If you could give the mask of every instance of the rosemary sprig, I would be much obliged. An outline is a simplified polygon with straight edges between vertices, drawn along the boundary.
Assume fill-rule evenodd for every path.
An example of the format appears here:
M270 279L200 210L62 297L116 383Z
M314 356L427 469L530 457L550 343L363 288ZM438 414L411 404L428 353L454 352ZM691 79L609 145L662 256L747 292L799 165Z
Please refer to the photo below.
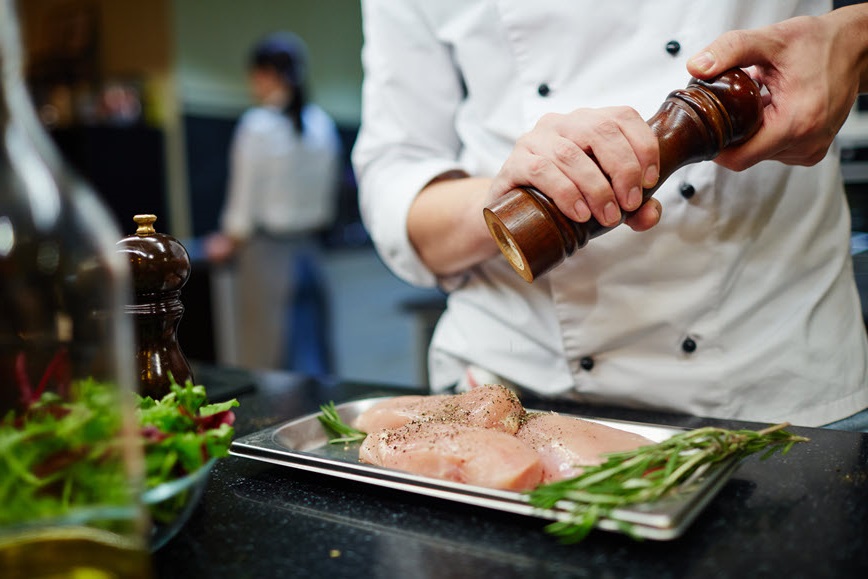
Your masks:
M742 430L735 431L712 427L707 427L681 433L659 443L624 452L608 454L603 464L585 468L582 474L574 478L540 486L529 492L530 504L540 508L567 507L569 517L547 525L546 531L556 536L564 543L576 543L584 539L602 517L614 520L625 533L635 536L629 523L617 520L615 509L628 505L653 502L677 492L689 491L709 466L733 457L739 459L765 450L760 459L765 460L777 452L785 455L796 442L807 442L807 438L790 434L784 430L790 424L782 423L758 431Z
M344 422L338 413L333 400L328 403L320 406L321 414L316 417L320 422L332 435L329 439L329 444L342 444L363 441L368 434L355 428Z

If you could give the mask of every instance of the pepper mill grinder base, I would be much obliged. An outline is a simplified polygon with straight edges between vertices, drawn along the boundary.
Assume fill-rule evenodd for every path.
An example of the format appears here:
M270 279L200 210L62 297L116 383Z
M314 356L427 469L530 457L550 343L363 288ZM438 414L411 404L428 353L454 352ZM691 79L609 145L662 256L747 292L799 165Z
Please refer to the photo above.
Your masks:
M509 191L483 210L484 217L490 233L513 268L529 284L558 265L575 251L587 244L587 239L566 238L561 229L571 227L567 218L555 208L554 203L547 197L532 187L520 187Z

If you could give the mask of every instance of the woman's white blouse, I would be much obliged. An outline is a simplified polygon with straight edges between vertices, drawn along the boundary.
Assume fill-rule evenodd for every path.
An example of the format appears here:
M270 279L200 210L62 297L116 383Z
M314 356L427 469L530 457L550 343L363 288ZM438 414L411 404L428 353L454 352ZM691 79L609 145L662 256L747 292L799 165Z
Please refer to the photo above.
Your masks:
M308 104L303 111L304 134L299 135L288 117L275 107L254 107L245 112L240 119L233 138L230 155L228 199L221 218L223 232L244 240L258 230L277 236L309 233L330 224L335 217L337 186L340 175L340 141L334 123L325 111L313 104Z

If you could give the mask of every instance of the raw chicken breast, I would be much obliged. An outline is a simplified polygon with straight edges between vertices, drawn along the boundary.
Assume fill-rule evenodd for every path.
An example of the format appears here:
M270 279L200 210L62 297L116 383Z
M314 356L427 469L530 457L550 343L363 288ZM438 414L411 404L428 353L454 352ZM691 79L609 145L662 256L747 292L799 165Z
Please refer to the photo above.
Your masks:
M413 422L438 422L460 424L494 429L513 434L517 432L525 411L515 394L506 387L499 385L486 385L458 395L400 396L379 402L363 413L355 421L353 426L363 432L372 433L385 429L391 429Z
M603 462L602 454L631 450L654 442L637 434L577 418L551 413L528 413L516 436L525 442L538 453L542 461L544 471L543 482L547 483L573 477L581 474L583 466L599 465Z
M492 429L439 422L415 422L397 429L383 430L368 436L360 447L359 456L362 462L436 478L496 489L513 490L525 490L535 488L541 481L544 469L538 454L526 444L511 434Z
M354 427L364 432L370 433L385 429L391 429L400 427L410 422L422 419L425 409L448 397L448 395L435 395L433 396L399 396L392 398L388 398L376 403L370 408L359 415L353 423Z

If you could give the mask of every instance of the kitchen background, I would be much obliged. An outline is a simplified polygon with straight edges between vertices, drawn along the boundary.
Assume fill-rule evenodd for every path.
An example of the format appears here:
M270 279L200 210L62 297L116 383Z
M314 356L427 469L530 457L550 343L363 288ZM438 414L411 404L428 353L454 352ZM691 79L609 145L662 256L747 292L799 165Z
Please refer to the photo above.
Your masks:
M424 383L425 348L432 323L443 304L440 292L410 287L393 276L378 259L358 218L355 184L348 159L359 121L362 71L359 56L362 40L358 0L81 0L19 0L18 9L28 56L29 83L41 117L68 160L92 183L112 210L125 236L133 232L133 214L157 213L157 228L182 240L194 258L193 273L181 295L186 308L178 334L182 347L191 360L233 362L226 352L222 302L207 265L197 259L198 239L216 228L225 193L229 141L239 115L250 103L246 74L247 50L263 35L279 29L291 30L303 37L309 48L311 97L337 121L346 152L337 220L323 238L327 251L316 277L310 280L298 307L306 313L300 323L309 347L297 349L293 365L307 371L327 371L348 379L401 384Z
M187 309L178 334L183 348L190 359L231 364L218 281L198 256L198 239L215 229L224 198L228 144L238 116L249 104L244 65L249 46L264 34L279 29L293 30L305 39L309 49L312 98L336 118L346 150L338 219L323 236L326 256L295 306L305 314L296 317L309 347L296 350L293 366L305 371L333 373L347 379L398 384L425 383L425 348L444 300L438 291L412 288L391 275L378 259L359 220L355 185L348 157L358 127L362 74L359 56L362 40L358 0L87 0L19 0L19 13L29 59L29 83L41 117L68 160L93 184L115 215L124 234L132 233L132 216L137 213L157 213L159 230L183 240L194 259L193 275L181 295ZM868 102L863 96L839 138L853 218L854 261L864 304L868 304Z

